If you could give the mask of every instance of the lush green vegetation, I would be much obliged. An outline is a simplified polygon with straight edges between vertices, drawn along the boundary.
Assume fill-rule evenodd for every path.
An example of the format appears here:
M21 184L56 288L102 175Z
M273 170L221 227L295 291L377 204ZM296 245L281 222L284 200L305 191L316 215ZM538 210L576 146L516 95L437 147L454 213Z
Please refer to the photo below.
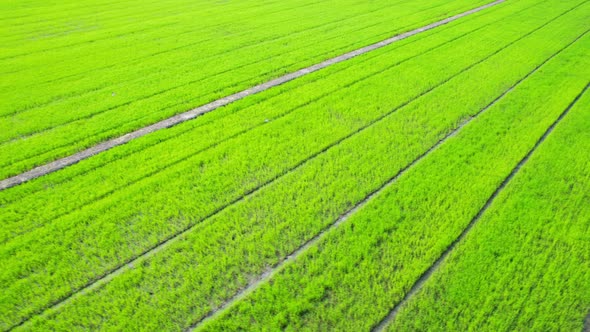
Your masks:
M102 0L79 6L64 3L64 11L48 30L36 15L30 17L28 5L21 9L17 2L4 13L11 14L1 19L8 28L0 37L6 48L0 61L4 84L0 85L0 97L3 101L0 111L0 177L6 177L113 137L203 104L253 85L345 52L477 6L485 0L422 0L407 2L343 0L337 3L300 0L285 2L277 1L254 5L255 1L222 2L206 1L128 1L122 9L105 11L97 17L93 17L94 5L110 5ZM67 18L77 16L76 24ZM52 13L59 12L59 6L54 6Z
M191 121L140 138L61 170L0 193L0 329L55 330L184 330L194 325L204 330L369 330L379 323L464 230L496 191L502 189L484 216L427 281L424 288L404 304L391 330L529 329L577 328L590 299L576 290L588 289L587 243L590 211L581 207L588 199L588 108L590 91L585 94L523 168L504 190L499 186L587 85L590 77L590 1L512 0L239 101ZM332 1L146 1L138 12L136 0L93 0L83 8L71 0L54 5L33 2L2 4L0 40L6 44L0 57L0 96L10 96L0 109L0 178L284 73L485 3L477 0L370 1L344 0L335 11ZM268 271L274 274L234 303L232 297ZM227 302L231 305L200 325L202 320ZM279 264L307 243L308 247L283 266ZM501 287L509 296L494 295Z
M0 279L6 290L3 295L7 313L30 314L75 291L89 282L177 233L194 225L232 203L245 194L282 175L373 123L405 103L454 76L464 78L471 83L469 68L474 65L485 78L491 70L507 60L517 58L530 44L543 40L551 46L539 53L537 63L528 57L508 75L499 75L500 81L479 105L483 106L550 55L576 36L577 11L571 12L546 25L547 18L538 15L544 8L536 6L513 16L507 11L492 15L508 15L505 21L497 22L499 26L523 25L523 31L490 28L477 30L475 36L469 35L443 45L435 51L425 53L389 70L383 71L343 91L337 91L316 103L309 104L288 116L196 155L130 186L80 206L80 195L67 198L74 188L66 187L63 199L57 199L54 188L45 193L46 200L36 199L39 209L32 209L28 199L18 202L23 207L12 216L22 216L24 211L34 211L31 220L42 225L18 237L5 236L7 240L0 252L0 260L7 269L0 274ZM468 113L480 109L476 107L456 116L447 126L457 125ZM78 186L96 190L93 183L104 183L104 177L94 177L92 183L84 182ZM436 119L437 110L428 105L425 118ZM487 42L472 44L472 36L480 40L503 40L503 44ZM432 65L450 59L455 61L444 67ZM470 52L456 53L456 47L469 47ZM386 57L376 57L382 64L391 65ZM110 169L111 174L118 176L125 170ZM396 91L396 95L387 99L381 98L391 91ZM409 120L396 120L402 124L412 120L414 115L408 113ZM27 223L17 223L16 229L27 228ZM399 149L410 143L403 137ZM423 146L428 147L435 141L436 136ZM529 15L533 18L525 21L521 15ZM563 11L573 7L569 4L563 6ZM356 193L362 197L369 189ZM51 212L45 215L43 205ZM274 202L277 194L268 199ZM420 130L420 137L428 134ZM200 172L189 172L196 167ZM454 87L445 91L450 92L458 88ZM327 108L330 112L317 112ZM430 134L441 133L439 129ZM68 210L68 203L74 206Z
M115 191L141 185L140 180L173 168L181 171L193 168L195 156L222 143L235 149L240 149L235 142L241 134L251 135L245 138L256 142L261 135L260 130L275 131L279 124L285 126L285 122L277 124L275 120L282 121L301 118L303 110L307 111L306 117L316 113L318 108L332 107L335 111L352 107L342 101L339 108L331 106L349 91L336 91L342 88L355 89L363 93L379 82L398 76L402 81L389 83L381 89L395 89L399 96L385 102L392 108L399 106L461 70L461 65L473 63L473 59L465 58L455 68L442 68L438 71L445 74L410 90L404 85L413 81L416 74L429 75L422 66L426 63L450 57L458 58L453 48L459 43L470 43L471 33L495 23L510 11L505 10L497 15L490 15L468 24L463 22L441 32L401 45L393 45L377 54L369 54L352 62L344 63L328 72L313 74L302 82L297 81L286 85L278 92L272 90L262 94L254 101L247 99L202 117L202 121L188 122L169 130L159 132L152 136L137 140L60 172L0 194L6 213L1 217L11 225L1 230L0 240L5 240L52 221L58 216L104 198ZM358 106L368 102L375 107L382 107L379 101L372 101L369 97L355 102ZM286 137L294 144L298 144L296 137ZM78 194L74 197L69 194L74 191ZM386 109L378 112L390 111Z
M453 330L581 330L590 302L590 230L588 218L590 214L590 185L588 152L590 147L590 93L587 92L518 174L465 240L428 282L420 293L407 304L390 327L390 331L427 329L444 331Z
M338 228L274 278L211 324L209 330L234 330L242 327L257 330L264 328L280 329L288 326L294 330L310 329L367 330L380 321L396 303L400 301L412 285L465 228L495 190L569 104L587 86L590 73L590 61L584 55L590 45L590 35L551 61L544 67L423 160ZM484 303L478 303L473 307L466 305L474 311L474 315L485 315L495 307L489 303L489 311L479 310ZM445 323L452 324L458 321L447 315L440 329L445 330ZM415 325L416 330L430 328L430 323ZM429 304L437 301L440 307L444 307L440 297L434 296ZM466 328L450 325L451 330L461 331ZM441 282L434 282L435 287L441 287ZM490 331L504 330L498 326ZM408 317L409 325L415 317ZM586 69L572 75L577 69ZM458 286L463 280L455 279ZM584 280L579 278L577 286Z

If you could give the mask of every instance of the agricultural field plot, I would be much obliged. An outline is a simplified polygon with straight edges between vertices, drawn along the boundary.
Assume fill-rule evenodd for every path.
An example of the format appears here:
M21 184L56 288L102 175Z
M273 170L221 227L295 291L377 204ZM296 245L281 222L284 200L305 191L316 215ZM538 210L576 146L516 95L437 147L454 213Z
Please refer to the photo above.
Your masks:
M482 4L485 0L462 0L372 1L346 0L337 2L301 0L287 1L233 1L215 5L216 1L131 1L123 3L102 1L85 1L84 7L67 2L50 8L31 8L30 4L20 6L18 1L11 2L16 8L7 8L3 24L6 28L0 39L5 48L0 60L0 72L4 78L0 88L0 98L4 101L0 109L0 178L4 178L162 119L278 76L402 32L425 25Z
M102 0L50 2L31 0L1 4L0 107L0 180L21 179L0 190L0 330L55 331L89 330L208 331L466 331L580 331L590 327L590 0L534 0L266 1ZM26 171L78 156L78 152L182 114L241 91L248 92L201 115L153 130L33 176ZM298 72L297 76L273 85L267 82Z

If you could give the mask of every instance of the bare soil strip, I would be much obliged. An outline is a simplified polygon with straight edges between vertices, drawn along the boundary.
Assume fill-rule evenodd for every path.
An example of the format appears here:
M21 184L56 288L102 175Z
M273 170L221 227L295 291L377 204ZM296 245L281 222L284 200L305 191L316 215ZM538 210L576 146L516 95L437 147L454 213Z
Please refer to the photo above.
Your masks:
M382 41L344 54L317 64L266 82L234 94L225 97L191 110L174 116L124 135L101 143L80 152L37 167L31 170L0 181L0 190L6 189L66 167L87 158L161 129L165 129L195 118L201 115L244 98L272 88L308 74L389 45L393 43L446 24L504 2L506 0L496 0L496 1L411 31L406 32Z
M546 139L554 129L569 112L587 90L590 86L590 82L586 86L565 109L560 115L549 127L543 135L539 138L535 144L529 151L513 169L510 174L506 177L500 185L488 199L482 208L478 212L463 231L449 246L441 255L421 276L413 285L400 302L396 304L386 317L372 330L375 332L380 331L384 331L391 321L393 321L399 311L408 301L415 294L422 288L424 284L446 259L456 246L456 245L462 241L485 212L491 205L498 195L518 172L536 150Z

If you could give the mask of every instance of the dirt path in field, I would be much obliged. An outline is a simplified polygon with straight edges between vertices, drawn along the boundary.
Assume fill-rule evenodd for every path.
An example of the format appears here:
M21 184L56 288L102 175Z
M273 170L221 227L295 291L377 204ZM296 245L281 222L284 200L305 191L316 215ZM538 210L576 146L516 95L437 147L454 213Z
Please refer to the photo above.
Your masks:
M513 169L510 173L488 199L484 205L461 233L449 246L433 264L427 269L413 285L400 302L396 304L386 317L372 330L375 331L385 331L386 327L394 320L399 311L408 301L412 297L422 288L424 284L441 265L453 251L457 245L464 239L473 227L480 219L483 214L491 205L498 195L518 172L536 150L546 139L582 96L589 89L590 85L589 83L576 97L551 125L524 157Z
M496 0L496 1L411 31L406 32L371 45L346 53L311 66L266 82L214 101L194 109L174 116L124 135L98 144L92 147L77 153L37 167L31 170L0 181L0 191L61 169L97 154L105 151L156 131L174 126L244 98L258 93L330 66L389 45L393 43L446 24L504 2L506 0Z

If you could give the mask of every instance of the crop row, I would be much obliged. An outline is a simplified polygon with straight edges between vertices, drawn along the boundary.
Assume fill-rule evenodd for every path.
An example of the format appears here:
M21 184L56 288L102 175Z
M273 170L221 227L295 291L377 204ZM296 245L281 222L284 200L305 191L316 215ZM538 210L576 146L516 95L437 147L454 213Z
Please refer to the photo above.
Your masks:
M138 140L117 149L116 155L107 152L95 157L93 160L105 160L100 163L94 163L94 168L132 153L136 153L162 141L174 138L178 146L182 147L183 141L193 147L203 141L215 136L214 143L229 137L234 133L248 130L257 125L264 124L266 120L273 120L273 114L277 112L286 113L287 105L289 112L319 98L327 93L325 88L320 88L325 84L322 79L337 73L340 79L332 78L331 89L336 89L347 86L361 79L358 73L351 75L354 69L349 68L353 65L367 77L384 68L383 65L374 66L372 62L366 63L374 57L389 57L392 66L413 56L419 55L418 50L427 51L450 41L451 36L457 38L495 22L492 15L489 20L482 19L481 25L476 27L472 24L463 26L470 18L449 24L445 26L396 43L385 49L374 51L352 61L344 62L307 76L238 102L202 117L197 121L193 121L170 129L152 134L151 144L137 144ZM273 97L273 108L269 107L264 111L269 116L261 119L255 111L254 105ZM213 135L209 129L206 133L193 130L196 126L210 126L215 121L223 128L223 132L218 132ZM77 167L61 173L63 179L70 179L81 173L75 172L82 167ZM300 92L296 96L294 92L284 96L280 93L296 89ZM161 149L150 154L157 155L168 152ZM128 165L128 167L136 169L142 165ZM52 187L56 181L54 177L50 179ZM406 46L413 43L412 49ZM238 127L243 131L232 130ZM19 163L13 164L17 168ZM442 31L446 33L439 36ZM232 116L224 119L226 115ZM188 132L193 133L189 137Z
M590 241L590 184L588 154L590 148L590 94L587 90L584 95L499 197L493 206L435 274L428 281L419 293L402 308L390 327L390 331L409 330L488 330L492 331L513 330L581 330L590 304L590 251L587 246Z
M250 45L239 45L231 48L221 43L219 51L213 47L204 48L197 53L192 49L181 53L177 47L177 43L173 44L175 51L174 57L166 52L160 52L155 56L136 62L131 66L125 62L119 69L108 68L109 77L101 78L102 82L97 82L94 72L86 72L80 77L73 77L77 85L66 90L68 95L50 96L52 89L57 93L63 86L52 80L48 86L42 85L41 92L53 98L29 108L11 110L18 113L21 117L47 107L66 107L77 100L85 100L100 93L116 91L124 96L110 101L119 103L102 105L106 108L121 105L128 100L147 97L196 80L240 70L244 67L264 63L269 67L277 66L283 61L295 62L309 58L292 58L293 54L302 57L301 51L306 49L313 57L324 56L325 52L339 54L342 47L342 38L338 41L339 34L354 34L359 39L360 30L365 28L341 23L345 28L336 29L332 27L319 26L327 32L304 30L304 35L293 33L285 36L281 34L282 39L272 39L259 44L249 40ZM167 68L165 74L176 78L176 84L165 89L153 87L148 91L138 91L127 96L127 91L137 90L137 84L141 79L155 82L163 75L162 68ZM10 103L29 103L35 99L15 100ZM54 64L46 70L64 72ZM64 120L59 117L54 120L55 124L65 124ZM93 67L92 63L83 62L85 69ZM71 117L79 114L85 110L79 110L71 114L66 114ZM390 36L388 31L379 30L380 34ZM322 38L320 45L311 37ZM376 24L372 22L365 23L368 28ZM409 21L409 17L405 17L399 24ZM19 84L10 79L11 87ZM19 133L26 136L36 131ZM27 75L16 73L20 77L26 79ZM396 26L397 29L405 30L405 26ZM63 97L75 96L74 101ZM267 59L273 59L273 63L269 65ZM133 74L129 71L133 69L138 69ZM311 48L319 53L309 52ZM113 84L113 76L118 78ZM38 88L40 82L34 82ZM144 45L136 46L145 49ZM39 70L33 69L37 75ZM100 61L104 61L103 57L98 59ZM57 98L60 102L53 102ZM287 45L274 45L283 43ZM71 63L64 64L69 67ZM200 69L195 72L195 67ZM202 47L202 43L196 42Z
M62 182L44 178L37 181L40 185L33 183L1 193L5 212L3 221L14 226L5 228L2 240L19 235L11 231L25 232L36 224L46 224L65 213L75 210L110 193L139 181L146 181L149 176L175 168L181 171L191 168L185 165L182 169L177 164L204 152L212 145L217 146L221 140L225 146L236 145L235 140L245 138L239 137L225 141L228 136L256 127L254 132L246 132L246 140L257 141L260 130L274 131L277 125L274 120L284 117L290 121L303 116L298 113L304 109L317 114L316 109L328 107L350 91L341 91L330 97L337 89L356 89L361 91L383 77L398 77L400 82L392 82L394 88L404 94L387 102L388 107L395 108L459 72L463 63L467 65L478 59L465 59L454 67L436 69L445 75L411 89L405 89L406 83L414 81L414 76L424 63L456 57L454 49L458 43L469 43L470 29L480 28L478 23L472 27L461 27L455 30L450 30L444 35L435 35L403 48L395 48L370 59L360 58L353 61L354 66L348 66L320 79L320 75L307 79L301 84L269 91L267 99L255 98L253 103L245 105L245 101L233 106L231 112L240 111L233 116L215 118L205 127L193 127L197 122L185 124L184 132L174 130L165 137L170 140L162 143L163 137L145 138L148 144L160 143L151 148L127 156L128 152L124 147L116 148L124 152L113 151L111 159L121 158L107 165L99 164L99 168L92 168L82 176L75 176L71 170L86 165L80 164L49 177L69 180ZM485 45L480 51L490 53L496 46L487 50ZM298 138L292 137L291 144L296 144ZM76 197L70 197L71 192L79 193ZM402 74L406 70L412 70L411 74ZM59 201L59 206L55 206L51 201ZM513 16L512 21L522 18ZM25 190L32 186L35 191ZM221 110L210 115L219 115ZM257 127L258 123L268 128ZM508 14L499 12L500 17ZM482 31L476 37L483 36Z
M256 44L252 47L236 47L223 54L215 56L214 62L206 56L208 51L215 52L215 48L200 44L195 46L204 49L179 51L176 55L164 53L122 68L110 68L107 73L87 73L70 81L41 84L34 89L11 86L7 93L3 106L9 114L19 111L0 120L0 155L3 161L3 172L14 174L97 143L108 138L122 134L240 90L252 85L384 38L392 34L431 22L443 12L453 11L462 5L454 2L431 9L420 11L424 6L415 6L406 10L392 10L391 15L378 19L376 23L366 19L355 24L342 24L322 32L312 31L307 35L285 33L289 39ZM217 39L214 43L226 45L225 41ZM391 27L392 18L396 18L396 25ZM35 70L34 77L44 77L48 75L39 75ZM18 75L30 80L30 75ZM411 10L419 13L411 15ZM47 66L51 70L60 70Z
M1 243L40 225L46 225L57 218L117 191L146 180L151 176L174 167L178 164L221 143L228 145L233 144L232 136L265 126L273 127L276 119L287 116L295 120L301 108L309 108L315 113L316 105L328 105L348 92L343 91L334 96L328 96L339 89L349 89L379 79L375 74L387 71L383 76L404 78L397 85L401 92L406 82L414 80L413 74L402 74L405 69L419 68L425 63L442 59L452 59L457 43L466 43L474 30L484 28L505 17L509 11L505 11L490 15L494 20L484 17L470 26L457 26L441 35L435 34L403 47L393 47L379 54L356 59L344 68L334 68L329 76L315 75L293 84L269 91L251 101L244 100L230 107L230 113L223 117L208 117L179 126L168 132L138 141L93 158L88 168L82 163L47 177L0 194L4 210L2 221L9 225L2 230ZM389 107L394 108L434 86L429 84L403 93L408 95L392 101ZM461 68L457 66L449 71L435 83L456 74ZM210 115L223 115L224 110L219 110ZM96 165L93 159L107 159ZM522 18L509 15L514 21ZM71 196L71 192L77 192L76 198ZM246 133L253 138L258 134ZM299 139L294 136L293 145ZM202 124L204 120L209 120L207 125ZM465 59L465 65L472 59ZM80 174L74 172L81 168Z
M9 43L17 51L2 59L8 59L38 52L57 51L53 54L61 60L66 48L86 47L85 43L98 43L99 50L104 50L108 40L124 36L128 41L140 43L168 37L166 34L175 31L180 33L193 32L205 33L203 41L215 36L224 36L220 34L216 35L216 30L225 30L225 32L246 33L258 22L267 24L274 23L281 19L290 22L285 12L294 10L303 15L315 16L308 7L313 6L319 14L325 11L325 7L310 0L300 0L284 4L269 2L254 6L246 1L228 3L217 6L205 6L197 2L179 2L164 4L155 2L142 4L146 10L137 11L137 3L118 3L122 8L113 7L114 11L102 10L98 13L77 13L79 20L84 21L86 15L90 15L88 22L100 22L101 28L88 31L82 35L76 34L67 34L59 35L61 28L69 24L60 22L59 16L38 6L36 15L38 18L41 12L50 18L37 26L24 24L12 24L8 38L13 37L12 42L21 43L24 38L34 39L38 34L45 34L44 38L54 37L50 40L41 38L23 48ZM343 5L354 11L356 3L347 0ZM245 29L236 31L227 29L236 23ZM114 47L126 46L119 40L112 40ZM81 12L92 10L91 6L78 6ZM65 19L71 19L75 12L69 11ZM376 7L365 7L365 10L378 8L383 5L379 3ZM196 20L189 20L190 15Z
M4 221L9 221L4 234L3 241L16 236L15 230L21 233L34 228L38 225L48 226L52 224L61 222L60 217L64 215L71 217L72 212L79 212L79 208L90 209L96 205L87 205L94 202L95 194L105 203L104 195L112 193L117 187L113 188L106 180L107 174L112 173L111 181L128 180L127 175L122 173L129 169L128 164L116 169L111 168L96 176L89 177L82 181L74 181L70 183L74 186L61 187L59 192L54 188L39 195L26 197L24 201L17 202L16 207L6 204L4 208L6 212ZM260 133L256 132L247 137L237 141L238 143L232 141L224 145L225 149L218 149L212 153L213 155L236 154L235 150L240 150L240 146L247 144L241 142L258 141ZM203 155L197 161L181 159L182 164L174 167L165 169L165 174L159 174L159 179L167 179L183 172L188 172L195 163L202 163ZM254 176L253 171L239 172L234 168L235 178L235 191L247 191L257 187L249 186L242 188L241 179ZM146 184L155 182L154 178L145 178L138 184L132 179L133 188L117 193L118 196L131 195L130 192L146 191ZM226 187L215 189L215 185L205 192L212 193L220 191L228 191ZM215 169L203 174L202 178L206 179L219 170ZM284 169L280 169L268 175L267 180L281 173ZM309 153L315 153L314 149L301 156L305 158L295 160L299 162L306 159ZM239 197L239 192L235 193L230 191L227 195L235 198ZM269 126L262 134L276 130L274 126ZM297 144L297 138L289 138L289 144ZM71 197L70 192L78 192L76 197ZM328 100L328 103L341 97L336 95L333 99ZM329 135L319 139L329 140ZM335 141L324 141L332 145ZM216 204L212 208L214 210L220 206ZM113 202L117 201L110 197L106 197ZM291 167L297 163L292 160ZM261 179L259 183L264 183L265 179ZM105 193L101 188L109 189ZM444 53L436 56L447 56ZM245 163L253 165L253 161ZM132 177L135 173L131 173L128 177ZM84 192L88 195L88 199L84 196ZM205 156L205 160L212 157ZM168 145L163 148L168 148L172 145ZM404 103L403 98L399 103ZM166 180L169 184L172 180ZM390 106L395 108L396 104ZM182 181L181 178L175 181ZM424 61L433 60L431 58ZM298 114L294 114L295 119ZM159 157L163 155L155 154ZM55 202L59 202L57 206Z
M25 56L30 53L45 52L60 49L82 47L84 43L95 42L102 44L106 40L124 36L134 42L141 42L146 37L163 37L174 21L183 23L177 26L182 33L183 28L192 28L196 31L210 32L227 25L231 20L229 13L233 14L237 23L241 24L266 15L281 17L281 12L309 6L313 2L304 0L294 2L289 6L276 4L271 2L253 6L246 1L234 2L219 6L208 6L204 8L202 3L194 2L176 2L172 4L165 4L154 1L143 2L144 10L138 11L136 0L124 2L118 2L110 8L114 10L100 10L96 13L90 3L86 6L78 6L68 11L64 3L59 6L52 5L57 11L51 11L36 4L31 6L36 12L14 19L3 41L13 48L13 52L8 53L3 59L7 59ZM77 34L60 34L75 26L62 20L71 20L74 15L80 21L92 26L90 23L100 23L100 29L93 29L86 31L83 35ZM20 47L24 38L35 41L27 44L25 48ZM198 20L192 21L188 20L187 15L191 15ZM34 19L31 25L25 22L30 18ZM114 41L114 46L121 46L120 41ZM63 13L66 17L60 17L59 13ZM41 19L45 15L45 20Z
M100 46L92 45L94 53L90 54L86 48L91 46L82 46L80 50L72 49L64 50L62 55L52 54L54 59L53 66L63 71L56 71L51 68L36 68L34 62L23 68L27 71L19 70L13 72L18 84L32 85L51 82L55 83L63 79L70 80L74 77L83 78L81 74L91 73L95 75L100 74L102 69L109 69L101 72L113 72L113 67L125 68L131 64L137 66L138 62L146 63L149 69L159 60L165 59L167 55L175 54L181 60L187 57L192 52L193 60L203 60L237 50L246 47L260 47L260 44L277 43L288 40L301 34L308 34L314 31L318 32L333 25L332 19L341 19L345 23L349 20L354 20L354 17L331 16L320 20L301 4L297 8L305 18L301 25L291 28L290 33L294 36L284 35L286 27L274 28L281 23L289 25L289 20L284 13L269 13L265 16L254 18L245 18L245 22L239 21L232 24L246 25L249 20L253 20L271 30L251 35L251 31L246 30L231 35L226 46L214 44L223 36L215 36L215 32L220 28L214 26L194 27L182 26L169 28L177 30L172 36L170 30L161 35L163 27L153 30L158 35L152 36L141 34L134 36L135 40L129 41L122 38L112 40L96 41ZM27 72L34 70L57 74L49 77L44 75L45 80L39 80L32 82L24 80ZM104 58L103 53L108 54L114 50L124 53L114 64L112 59ZM369 15L375 10L358 12L350 7L352 13L360 16ZM82 63L71 63L71 56L78 56ZM144 47L153 43L152 39L157 40L158 44L154 47ZM36 59L20 59L21 62L28 63ZM130 75L127 81L135 80L137 75ZM196 57L194 47L199 47L198 57ZM43 64L42 59L37 59L37 65ZM131 67L135 71L126 73L131 74L140 69ZM185 62L176 65L188 66ZM326 9L317 8L321 13ZM155 74L145 70L145 74ZM18 77L19 74L25 74L24 77ZM145 46L140 48L136 45ZM122 77L120 83L124 82Z
M257 290L205 326L203 330L275 329L360 331L374 328L404 296L412 286L447 249L480 212L501 183L519 169L519 163L538 146L538 141L568 108L569 104L586 88L590 72L589 61L585 56L590 40L588 35L551 60L538 71L423 160L344 223ZM445 314L439 316L439 329L444 330L467 330L451 314L457 307L444 302L434 293L430 300L421 307L445 308ZM474 327L490 318L486 314L498 309L485 301L479 303L471 302L474 316L464 318L464 322L472 322ZM416 330L430 329L435 325L428 324L428 311L405 319L409 331L416 316L425 321L414 326ZM463 279L448 278L430 284L435 288L452 279L455 285L464 284ZM494 271L509 279L515 276L502 268L502 262L495 261L499 268ZM521 284L511 279L510 285L517 290ZM501 298L505 292L490 291ZM120 288L115 296L124 296ZM488 330L505 330L499 326ZM152 288L142 283L143 290ZM526 257L532 253L522 252ZM478 266L484 268L483 260Z
M294 213L307 213L324 219L324 225L382 183L389 176L420 154L469 115L475 114L508 86L531 70L549 55L559 51L581 26L574 12L537 33L529 32L511 47L505 46L476 62L457 56L453 62L438 67L428 60L410 72L414 79L403 80L405 87L435 79L416 71L420 68L430 75L439 70L452 70L453 66L467 65L461 74L394 113L389 100L382 97L394 91L383 76L370 84L346 90L348 99L340 96L325 106L297 113L297 118L284 118L285 126L258 131L251 138L233 142L228 148L209 151L205 157L213 161L209 163L192 162L187 169L175 170L165 177L157 176L150 178L151 186L148 192L141 189L111 196L109 202L100 202L16 239L3 246L2 259L7 269L2 275L2 283L7 286L3 303L13 303L22 310L11 311L15 315L27 315L69 294L138 254L161 242L163 238L187 229L186 236L199 236L196 255L209 253L197 261L202 268L209 259L211 266L218 264L217 272L208 267L194 272L209 280L201 291L219 291L215 297L217 302L232 292L248 275L248 269L259 269L302 242L303 238L317 232L322 225L309 218L305 224ZM232 255L226 241L232 242L228 229L247 233L248 238L240 238L237 250L269 249L263 257L254 255L248 265L241 255ZM276 242L252 241L249 231L262 230L290 238L272 250ZM277 178L276 168L290 163L295 169L242 201L238 198L250 189ZM236 270L222 268L223 263L240 265L240 280L208 279L212 272L232 275ZM447 112L441 113L436 110L443 96L462 91L463 98L457 97ZM195 316L186 310L206 311L207 305L195 303L178 312L184 325ZM358 146L373 146L374 139L385 149L360 159L358 153L366 153ZM465 83L484 81L488 88L481 88L477 97L466 92ZM480 36L481 44L466 43L473 56L489 47L484 34ZM523 52L539 42L547 48L537 55L524 57ZM508 59L514 61L509 75L497 73L494 69ZM240 200L217 214L220 206L232 200L232 194ZM207 208L216 214L205 223L199 223L199 216L207 216ZM384 133L399 133L393 139L400 142L383 141ZM332 143L321 141L332 135L341 137ZM325 181L325 186L313 187L309 183ZM498 37L497 32L494 28L486 38ZM348 106L341 109L338 102L344 98ZM297 149L316 151L310 155L301 153ZM359 107L350 107L350 102L357 99ZM321 188L328 191L322 195L313 190ZM282 223L283 227L273 227L266 223ZM212 254L213 247L218 246L219 255ZM158 264L157 269L166 269L168 264ZM217 281L226 283L226 287L215 286ZM212 297L202 296L201 301L209 301ZM280 207L279 202L296 205ZM523 31L511 31L515 35L522 35ZM125 200L130 197L137 197L135 201ZM36 284L33 290L26 284ZM259 223L249 227L248 222ZM263 208L249 205L262 204ZM317 109L327 109L323 114Z

